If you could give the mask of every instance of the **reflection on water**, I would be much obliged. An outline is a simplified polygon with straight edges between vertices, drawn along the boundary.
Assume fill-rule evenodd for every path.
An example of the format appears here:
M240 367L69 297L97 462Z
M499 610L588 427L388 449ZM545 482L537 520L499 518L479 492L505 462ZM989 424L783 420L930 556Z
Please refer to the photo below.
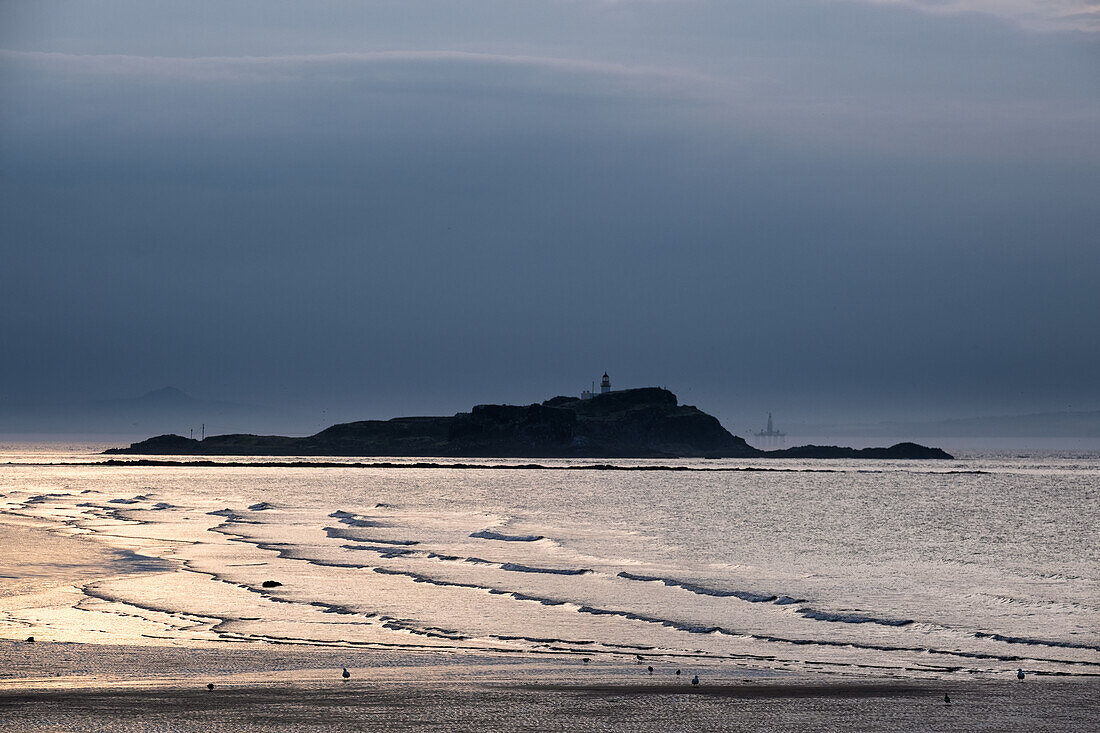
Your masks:
M218 645L259 640L277 643L551 651L591 655L685 655L736 659L762 668L814 664L885 668L901 675L1016 669L1071 675L1100 673L1100 588L1095 537L1100 460L1083 455L1021 458L990 456L946 463L767 461L684 461L668 464L706 469L756 466L783 471L611 471L415 468L145 467L74 465L100 459L87 453L34 450L0 456L0 541L0 637L111 643Z

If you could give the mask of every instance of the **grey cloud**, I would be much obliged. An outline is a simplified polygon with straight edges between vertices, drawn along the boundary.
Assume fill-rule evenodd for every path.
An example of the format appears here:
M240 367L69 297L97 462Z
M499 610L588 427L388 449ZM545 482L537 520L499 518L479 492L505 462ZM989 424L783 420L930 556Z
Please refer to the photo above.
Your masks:
M1100 11L1095 0L848 0L878 5L894 5L932 13L981 13L1008 20L1026 28L1048 31L1055 30L1070 30L1091 33L1100 33Z
M153 13L142 4L110 6L157 30L143 35L79 9L18 33L5 26L0 76L0 238L5 250L0 276L0 400L35 394L125 395L173 384L199 396L260 403L338 407L346 418L464 409L476 401L531 400L580 387L607 368L621 386L662 383L723 416L753 411L957 414L972 409L1095 407L1098 344L1091 338L1100 276L1095 45L1070 34L1029 34L985 18L929 16L853 4L779 3L596 7L593 3L477 5L470 17L427 17L447 4L385 3L367 20L351 5L330 3L308 18L278 2L259 20L247 5L206 6L218 23Z
M670 89L689 81L704 79L699 74L642 66L634 66L577 59L440 50L357 52L294 55L185 57L141 56L122 54L79 54L33 51L0 50L0 58L8 63L78 77L103 77L122 78L149 77L202 83L241 81L249 82L306 80L315 77L341 79L349 71L370 75L373 80L401 82L404 75L415 76L418 64L435 64L434 70L446 69L445 63L464 64L484 71L486 67L509 67L514 70L533 72L546 71L627 81L636 80L648 86L658 84Z
M866 86L857 94L817 87L812 69L799 70L802 80L785 79L781 68L755 69L749 82L667 67L637 66L543 57L426 51L231 58L182 58L16 52L0 52L8 67L6 96L14 102L5 123L10 130L79 125L82 120L116 118L120 128L148 127L159 131L217 129L219 135L287 134L308 129L312 135L361 133L363 124L389 116L415 128L436 123L493 132L503 126L537 125L552 118L562 125L587 126L600 120L633 128L684 127L741 133L770 139L808 141L816 147L845 146L904 156L1076 159L1100 148L1093 119L1100 109L1097 99L1061 100L1052 108L1050 99L1022 100L1017 96L965 94L967 82L956 92Z

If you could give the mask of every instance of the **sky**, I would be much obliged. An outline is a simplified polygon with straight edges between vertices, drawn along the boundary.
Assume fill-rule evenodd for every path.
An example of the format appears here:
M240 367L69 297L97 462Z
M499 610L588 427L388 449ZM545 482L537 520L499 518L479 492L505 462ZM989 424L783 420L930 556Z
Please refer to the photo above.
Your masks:
M285 407L340 420L451 413L485 402L527 403L582 390L607 370L617 388L662 384L734 428L759 427L770 410L782 421L929 419L1100 407L1100 3L1095 0L403 0L391 2L6 2L0 3L0 406L19 403L130 397L170 384L202 399Z

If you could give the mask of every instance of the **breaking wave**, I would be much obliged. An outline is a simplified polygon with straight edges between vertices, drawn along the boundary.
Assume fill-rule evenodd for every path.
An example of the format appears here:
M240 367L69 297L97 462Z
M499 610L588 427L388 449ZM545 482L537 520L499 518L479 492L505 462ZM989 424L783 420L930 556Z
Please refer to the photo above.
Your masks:
M483 531L473 532L468 536L475 538L504 541L513 542L533 542L545 539L543 535L509 535L496 532L489 530L481 530Z
M625 571L618 573L618 577L630 580L646 582L659 582L669 587L676 587L696 594L717 597L733 597L752 603L775 603L781 605L802 602L785 596L757 593L748 591L716 589L685 581L657 576L649 576L630 573Z

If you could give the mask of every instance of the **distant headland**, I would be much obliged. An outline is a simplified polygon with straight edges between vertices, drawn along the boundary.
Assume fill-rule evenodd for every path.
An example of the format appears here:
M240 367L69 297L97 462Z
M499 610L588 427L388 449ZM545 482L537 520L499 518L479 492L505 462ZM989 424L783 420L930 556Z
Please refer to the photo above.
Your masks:
M197 440L176 435L161 435L121 448L106 450L108 454L177 455L360 456L522 458L810 458L953 459L946 451L903 442L887 448L860 449L810 445L767 451L754 448L725 429L716 418L692 406L680 405L675 394L663 388L652 387L614 391L586 392L580 398L561 396L527 406L477 405L472 410L447 417L404 417L337 424L308 437L265 436L246 434L214 435Z

